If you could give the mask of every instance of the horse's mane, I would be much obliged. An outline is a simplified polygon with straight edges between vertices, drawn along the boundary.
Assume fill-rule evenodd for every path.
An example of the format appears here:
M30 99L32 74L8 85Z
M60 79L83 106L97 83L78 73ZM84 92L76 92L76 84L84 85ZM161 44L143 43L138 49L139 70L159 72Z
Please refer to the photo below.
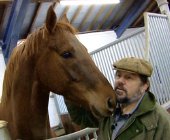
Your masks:
M15 47L10 57L5 73L3 85L3 92L1 100L1 103L5 103L9 97L7 96L10 96L12 85L13 79L13 75L15 71L15 69L19 67L20 62L22 62L26 60L39 52L40 47L43 47L40 45L43 39L48 39L49 33L45 25L40 28L36 30L28 36L24 42L19 44L17 47ZM54 30L56 31L54 32L62 33L60 32L66 31L70 32L75 35L76 31L69 23L65 23L65 22L60 21L58 22L57 22Z

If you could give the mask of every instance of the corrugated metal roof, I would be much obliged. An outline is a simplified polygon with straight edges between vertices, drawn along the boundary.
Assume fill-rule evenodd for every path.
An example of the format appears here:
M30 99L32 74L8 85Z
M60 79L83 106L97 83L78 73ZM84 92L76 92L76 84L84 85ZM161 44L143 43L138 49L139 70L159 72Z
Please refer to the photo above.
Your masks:
M116 30L114 31L121 30L119 27L124 24L128 23L129 21L132 22L128 27L139 27L143 26L144 22L143 21L143 12L146 11L154 12L158 13L160 12L158 7L156 1L152 0L120 0L119 4L106 5L74 6L67 6L61 5L56 3L55 7L55 11L59 17L66 13L68 18L73 26L77 28L80 33L83 32L103 31L108 30ZM52 3L53 2L31 2L28 7L20 35L20 38L24 38L31 32L43 24L45 19L48 8ZM2 39L5 30L7 26L7 22L9 18L12 5L12 0L1 0L0 3L0 39ZM139 9L141 8L144 3L143 9ZM135 16L134 20L130 17L132 17ZM127 28L126 26L122 28Z

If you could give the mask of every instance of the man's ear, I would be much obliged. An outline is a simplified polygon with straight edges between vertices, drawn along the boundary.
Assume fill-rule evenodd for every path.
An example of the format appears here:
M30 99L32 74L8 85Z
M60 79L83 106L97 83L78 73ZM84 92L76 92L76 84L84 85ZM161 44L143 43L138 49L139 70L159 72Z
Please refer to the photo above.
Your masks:
M149 82L146 82L148 83L143 84L141 92L143 93L143 92L147 91L150 85L149 86Z

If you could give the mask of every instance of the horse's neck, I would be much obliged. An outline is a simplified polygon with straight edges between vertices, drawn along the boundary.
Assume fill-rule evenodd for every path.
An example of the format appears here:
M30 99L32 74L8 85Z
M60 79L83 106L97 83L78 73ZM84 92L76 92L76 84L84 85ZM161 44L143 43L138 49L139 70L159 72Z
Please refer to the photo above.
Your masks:
M37 81L36 80L33 84L32 89L32 93L30 101L30 109L31 115L30 124L31 122L30 126L32 129L32 133L34 133L33 135L49 135L45 133L48 133L47 130L50 130L49 120L48 113L48 106L49 96L48 91L47 91L41 87ZM42 134L43 133L45 134Z
M34 118L33 118L35 122L33 123L36 125L42 125L42 124L47 122L48 120L48 106L49 96L48 91L47 91L40 86L38 82L34 82L33 85L32 89L32 93L30 105L30 109L33 114L34 114ZM36 123L40 123L41 124L36 124Z
M12 135L16 135L16 139L21 134L23 137L30 137L27 135L37 136L44 137L49 136L49 128L50 130L48 115L48 104L49 96L48 91L43 88L42 87L39 83L35 77L35 72L30 68L26 66L22 67L25 70L21 70L17 73L14 74L16 74L13 80L13 86L12 86L10 98L7 106L8 110L7 115L9 123L10 130L12 134Z
M40 114L48 113L48 105L49 95L49 91L44 88L43 87L38 81L36 77L36 73L33 66L28 63L27 65L27 63L21 66L20 70L17 71L13 77L12 89L10 91L11 96L10 97L13 105L16 107L17 111L18 112L23 111L24 113L26 108L27 109L33 113ZM29 113L28 114L29 116Z

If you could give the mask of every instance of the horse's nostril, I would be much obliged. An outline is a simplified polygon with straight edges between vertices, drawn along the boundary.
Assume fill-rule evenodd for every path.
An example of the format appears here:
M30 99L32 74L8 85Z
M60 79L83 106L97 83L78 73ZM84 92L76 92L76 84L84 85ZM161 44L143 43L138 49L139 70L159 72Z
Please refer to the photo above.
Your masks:
M109 109L113 109L114 107L114 100L112 98L108 98L107 103Z

